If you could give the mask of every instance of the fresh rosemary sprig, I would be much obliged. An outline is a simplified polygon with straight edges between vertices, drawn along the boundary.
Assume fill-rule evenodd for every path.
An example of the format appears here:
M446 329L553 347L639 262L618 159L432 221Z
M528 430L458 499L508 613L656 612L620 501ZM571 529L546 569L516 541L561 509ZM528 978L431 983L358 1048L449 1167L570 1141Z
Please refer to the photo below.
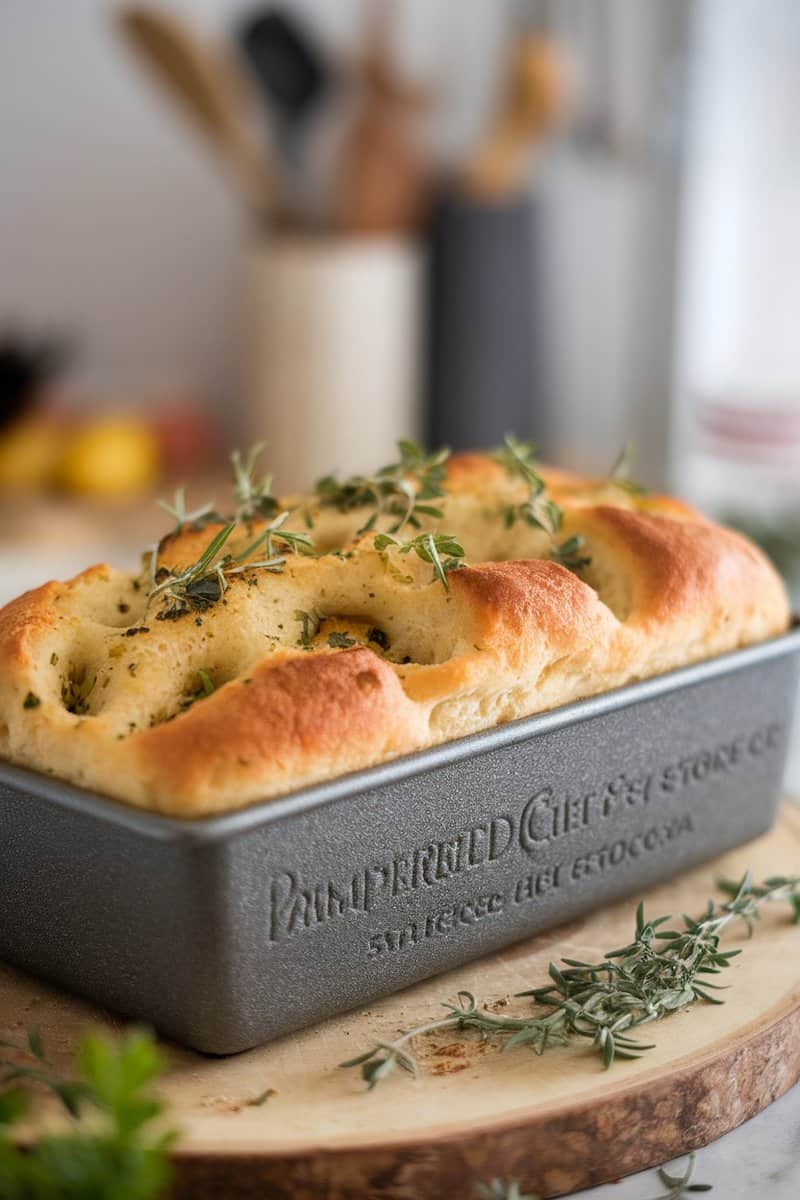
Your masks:
M255 477L256 463L265 447L264 441L252 445L243 461L241 453L238 449L233 451L230 457L234 475L234 483L233 494L236 505L235 520L240 521L251 521L257 518L270 519L276 516L279 510L278 502L272 494L272 476L264 474L259 481Z
M163 597L167 602L156 619L174 619L191 609L205 611L220 598L226 587L223 566L231 556L223 554L224 548L237 525L233 520L219 530L204 549L195 562L186 568L170 570L162 567L155 574L155 581L149 595L151 601Z
M608 481L612 484L634 495L646 494L647 489L637 481L633 475L633 465L635 457L635 447L633 442L627 441L623 447L609 472Z
M247 564L246 560L250 558L263 546L265 559L272 560L278 552L275 547L275 542L280 542L283 546L307 556L314 556L313 541L308 533L285 530L282 527L290 514L288 509L277 515L267 526L237 557L237 562L246 562L243 571L254 564Z
M563 520L563 512L559 505L547 495L546 483L536 468L536 445L530 441L521 441L511 434L506 434L503 446L493 453L493 458L504 467L509 476L521 478L528 488L528 497L518 505L509 505L502 510L507 528L511 528L519 518L533 527L540 528L552 537L560 530Z
M685 1171L681 1176L672 1175L662 1168L657 1171L660 1180L668 1190L652 1200L684 1200L691 1194L704 1193L713 1190L713 1185L691 1182L697 1155L690 1153Z
M203 523L215 520L219 515L215 512L213 502L209 502L191 511L187 512L185 504L185 490L183 486L176 489L172 503L162 499L157 500L157 504L176 521L176 532L180 532L184 525L190 524L202 527Z
M358 1066L370 1089L399 1067L415 1075L417 1067L409 1048L413 1038L442 1030L478 1029L484 1039L496 1041L507 1051L525 1044L540 1054L553 1045L566 1045L581 1037L590 1041L608 1069L617 1058L637 1058L653 1046L634 1039L630 1032L701 1000L721 1004L709 991L719 989L708 977L719 975L741 950L720 950L721 932L734 921L744 921L750 933L763 905L779 901L791 904L795 922L800 924L800 877L773 877L755 886L749 871L737 884L723 880L720 885L730 898L719 906L711 899L699 920L683 916L683 929L663 929L669 917L646 920L642 903L637 907L634 940L621 949L610 951L597 964L562 958L561 965L549 964L549 984L520 994L551 1010L543 1016L503 1017L479 1008L472 993L459 991L456 1004L444 1003L449 1015L406 1032L393 1042L378 1042L342 1067Z
M442 518L443 512L438 506L428 502L442 498L446 464L450 451L443 449L428 455L414 442L402 439L398 444L399 460L381 468L374 475L356 475L342 481L331 475L323 477L315 486L316 499L322 506L335 508L342 513L365 507L372 510L358 533L373 530L381 517L391 518L390 532L396 534L408 524L420 529L422 517Z
M227 589L229 577L259 570L266 570L273 573L280 572L285 564L285 557L277 553L275 543L280 542L283 548L305 554L314 554L313 545L308 534L288 531L281 528L290 514L284 510L241 551L235 556L224 549L237 526L236 520L231 521L214 536L193 564L186 568L170 570L162 567L155 573L154 584L149 594L150 601L163 597L167 602L157 616L158 620L174 620L190 610L205 611L222 597ZM256 559L252 558L263 546L264 556Z
M404 542L391 534L377 534L374 540L374 545L377 550L382 552L391 547L395 547L402 555L413 551L422 561L432 564L435 578L449 591L448 573L461 567L465 551L459 542L451 535L426 532Z

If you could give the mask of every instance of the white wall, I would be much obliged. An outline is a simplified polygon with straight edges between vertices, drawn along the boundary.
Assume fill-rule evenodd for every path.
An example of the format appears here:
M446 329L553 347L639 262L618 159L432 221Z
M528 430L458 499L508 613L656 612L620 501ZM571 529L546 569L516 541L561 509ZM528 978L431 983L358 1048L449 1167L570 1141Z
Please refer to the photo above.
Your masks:
M76 334L84 352L71 380L81 390L112 398L168 388L189 388L211 397L229 415L238 390L240 255L244 226L239 209L208 159L204 147L148 83L113 31L113 14L119 0L2 0L0 7L0 328L13 319L26 326L63 328ZM429 0L406 0L396 7L400 52L413 72L434 79L448 110L435 139L452 149L474 137L492 85L493 49L503 34L505 3L483 0ZM336 54L351 55L365 4L357 0L294 0L299 12L310 14ZM239 0L169 0L169 7L183 13L208 32L223 30L247 4Z

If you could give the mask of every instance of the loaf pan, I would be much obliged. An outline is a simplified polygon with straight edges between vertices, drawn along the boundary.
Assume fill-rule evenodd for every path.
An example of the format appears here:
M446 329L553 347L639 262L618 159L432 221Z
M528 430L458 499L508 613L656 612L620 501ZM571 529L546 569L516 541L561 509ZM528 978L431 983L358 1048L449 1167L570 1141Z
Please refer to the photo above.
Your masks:
M14 766L0 764L0 956L206 1053L234 1053L374 999L663 881L767 831L776 816L800 660L800 631L776 639L215 819L189 823L140 812Z

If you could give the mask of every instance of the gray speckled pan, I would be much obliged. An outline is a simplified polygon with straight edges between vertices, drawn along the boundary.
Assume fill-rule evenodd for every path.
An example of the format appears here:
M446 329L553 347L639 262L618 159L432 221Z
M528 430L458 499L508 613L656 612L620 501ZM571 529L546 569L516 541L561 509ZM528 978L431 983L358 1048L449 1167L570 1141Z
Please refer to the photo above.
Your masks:
M215 819L190 823L142 813L35 773L0 763L0 956L132 1017L151 1022L164 1034L203 1051L219 1054L239 1051L366 1002L666 879L766 831L775 819L800 663L800 630L765 643Z

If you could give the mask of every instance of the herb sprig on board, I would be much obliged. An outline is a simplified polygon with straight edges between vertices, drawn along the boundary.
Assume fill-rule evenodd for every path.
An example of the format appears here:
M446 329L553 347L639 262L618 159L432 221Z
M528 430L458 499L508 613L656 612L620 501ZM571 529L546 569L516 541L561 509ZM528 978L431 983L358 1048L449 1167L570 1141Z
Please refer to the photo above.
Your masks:
M0 1061L0 1194L7 1200L46 1200L85 1200L89 1197L112 1197L116 1200L149 1200L162 1194L169 1181L167 1153L175 1134L153 1130L153 1123L164 1107L150 1089L161 1071L161 1061L150 1035L133 1032L118 1046L95 1034L84 1037L80 1045L75 1078L64 1079L52 1070L36 1030L30 1030L25 1045L3 1042L4 1050L13 1052ZM24 1151L13 1144L10 1134L28 1109L27 1085L43 1086L59 1098L75 1124L67 1133L43 1136L32 1148Z
M455 1003L444 1003L448 1015L406 1032L392 1042L377 1042L341 1067L358 1067L370 1090L399 1067L414 1075L418 1069L410 1049L413 1038L444 1030L462 1032L471 1028L506 1051L525 1045L540 1054L552 1046L573 1044L577 1039L588 1039L608 1070L617 1058L637 1058L653 1047L631 1035L637 1030L699 1001L721 1004L711 977L720 975L741 951L720 949L721 933L733 922L744 922L750 935L764 905L777 902L789 902L795 923L800 924L800 877L772 877L755 886L749 871L737 882L722 880L719 886L730 898L720 905L709 899L705 912L696 920L684 915L682 928L664 929L669 916L646 921L642 903L637 910L633 941L620 949L609 951L600 962L590 963L569 959L549 964L550 983L521 994L550 1010L542 1016L504 1017L480 1008L471 992L460 991Z
M667 1190L652 1200L685 1200L690 1195L712 1191L714 1185L692 1182L696 1158L695 1153L690 1153L686 1167L682 1175L674 1175L661 1168L657 1173L661 1182Z
M657 1171L659 1179L667 1191L651 1200L686 1200L691 1195L713 1191L713 1185L692 1182L696 1158L695 1154L691 1152L682 1175L674 1175L662 1168ZM522 1194L519 1181L515 1179L505 1180L501 1178L495 1178L489 1183L475 1183L473 1193L475 1200L541 1200L538 1196L528 1193Z

